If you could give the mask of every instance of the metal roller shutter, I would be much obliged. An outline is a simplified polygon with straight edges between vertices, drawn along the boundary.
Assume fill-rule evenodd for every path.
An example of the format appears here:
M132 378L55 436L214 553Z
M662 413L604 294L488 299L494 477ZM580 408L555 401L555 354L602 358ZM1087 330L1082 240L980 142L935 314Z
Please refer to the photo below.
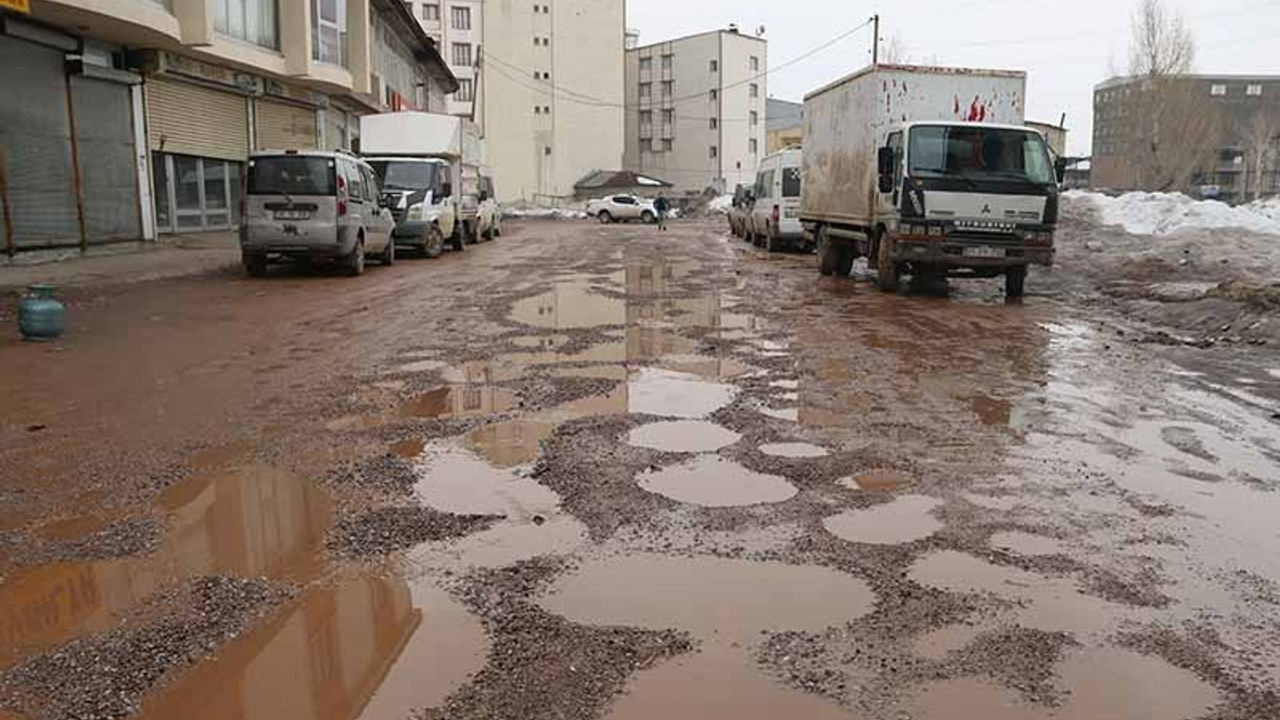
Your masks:
M314 109L267 100L256 100L255 108L256 150L317 149L319 144L317 129L317 116Z
M13 241L17 249L79 243L80 235L73 176L70 131L63 52L8 37L0 36L0 158L4 165L8 198L5 203L12 215Z
M141 236L137 170L134 163L135 151L129 86L76 76L71 79L73 109L76 119L77 150L80 163L86 235L90 243L110 240L135 239Z
M249 146L248 108L246 96L163 78L153 78L146 83L145 90L148 118L148 133L151 149L164 152L240 161L247 159Z

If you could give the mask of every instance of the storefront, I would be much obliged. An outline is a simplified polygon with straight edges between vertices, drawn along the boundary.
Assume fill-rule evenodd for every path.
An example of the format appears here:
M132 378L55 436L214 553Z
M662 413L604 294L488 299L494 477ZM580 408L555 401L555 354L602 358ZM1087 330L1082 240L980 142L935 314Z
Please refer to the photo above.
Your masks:
M112 50L38 26L7 19L0 43L0 159L0 209L3 213L3 251L12 252L45 248L76 247L142 238L138 161L138 138L135 133L133 92L139 76L113 67Z

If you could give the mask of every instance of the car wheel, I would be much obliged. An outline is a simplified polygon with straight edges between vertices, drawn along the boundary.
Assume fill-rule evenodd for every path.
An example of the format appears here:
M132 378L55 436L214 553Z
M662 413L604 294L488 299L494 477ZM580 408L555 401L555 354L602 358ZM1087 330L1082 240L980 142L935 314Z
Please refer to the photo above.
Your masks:
M602 224L609 224L613 222L613 219L610 212L601 210L597 215L598 221Z
M650 211L647 210L642 213L641 218L642 222L646 224L651 224L655 222L656 216Z
M352 253L348 256L346 266L346 271L349 276L355 277L363 274L365 267L365 257L363 240L357 242L356 246Z
M433 224L425 231L422 248L422 254L427 258L434 259L438 258L443 254L444 246L444 239L442 233L437 225Z
M395 243L393 238L388 238L388 241L380 260L382 265L387 266L391 266L395 264L396 260L395 247Z
M256 278L265 276L267 274L268 264L267 260L265 256L247 256L243 258L243 263L247 276Z

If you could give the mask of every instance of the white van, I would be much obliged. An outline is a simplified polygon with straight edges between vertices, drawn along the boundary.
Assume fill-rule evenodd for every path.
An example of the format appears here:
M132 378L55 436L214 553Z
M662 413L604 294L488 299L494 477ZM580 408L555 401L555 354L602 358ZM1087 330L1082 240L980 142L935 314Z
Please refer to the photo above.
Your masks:
M800 221L802 178L802 152L799 146L792 146L765 157L759 164L754 192L754 204L746 225L746 239L773 252L788 248L809 251L814 249Z

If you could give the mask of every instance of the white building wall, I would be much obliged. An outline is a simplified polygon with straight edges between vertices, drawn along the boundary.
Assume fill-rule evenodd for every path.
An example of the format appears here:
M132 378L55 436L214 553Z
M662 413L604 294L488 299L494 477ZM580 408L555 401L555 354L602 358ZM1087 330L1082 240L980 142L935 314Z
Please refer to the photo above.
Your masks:
M414 16L428 34L436 41L440 54L460 81L470 81L472 94L476 93L477 73L475 66L476 60L485 40L485 0L406 0ZM470 116L474 102L462 98L462 92L447 97L443 106L430 105L430 111L465 116ZM470 28L454 27L454 7L467 8L470 12ZM471 64L456 63L455 47L458 43L470 46ZM428 19L428 7L437 8L431 13L434 19Z
M721 192L739 182L752 182L756 165L764 150L767 46L763 40L725 31L716 31L627 51L625 169L651 174L673 183L678 194L698 194L711 186ZM663 82L671 81L671 98L664 97ZM651 86L648 98L643 97L643 84ZM755 56L758 70L752 70L751 58ZM751 85L756 84L756 97L752 97ZM750 124L754 109L756 125Z

